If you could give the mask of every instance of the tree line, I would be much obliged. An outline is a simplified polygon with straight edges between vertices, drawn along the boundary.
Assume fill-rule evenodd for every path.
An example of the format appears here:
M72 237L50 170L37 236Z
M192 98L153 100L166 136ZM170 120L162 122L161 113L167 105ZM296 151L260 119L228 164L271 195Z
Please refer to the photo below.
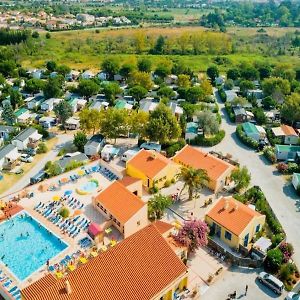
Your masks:
M5 45L18 44L22 42L25 42L30 36L30 31L24 30L12 30L4 28L0 29L0 45Z

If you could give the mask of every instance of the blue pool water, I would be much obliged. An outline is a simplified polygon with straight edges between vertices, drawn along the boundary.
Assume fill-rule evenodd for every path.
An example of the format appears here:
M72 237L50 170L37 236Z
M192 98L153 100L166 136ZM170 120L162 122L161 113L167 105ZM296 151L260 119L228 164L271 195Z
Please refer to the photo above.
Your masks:
M29 276L36 271L42 266L46 264L47 260L53 258L69 246L55 235L49 231L38 222L25 212L21 212L10 219L0 224L0 259L2 263L6 265L15 276L21 281L25 280Z
M88 181L88 182L82 185L81 184L80 190L90 193L94 191L96 188L97 190L98 184L96 182L92 181Z

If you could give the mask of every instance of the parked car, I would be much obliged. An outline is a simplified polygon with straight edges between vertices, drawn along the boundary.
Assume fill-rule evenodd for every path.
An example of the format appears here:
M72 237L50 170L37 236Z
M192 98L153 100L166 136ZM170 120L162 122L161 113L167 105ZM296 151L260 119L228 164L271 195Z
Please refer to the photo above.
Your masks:
M35 184L42 181L46 178L47 178L47 173L46 175L45 171L41 170L41 171L37 173L37 174L30 178L30 184Z
M257 277L259 281L260 282L269 288L275 293L279 295L281 295L284 288L284 284L278 279L272 275L265 272L260 272L262 273L259 273L258 277Z
M24 162L31 163L33 161L33 157L28 154L22 154L20 158L21 161Z
M31 156L35 156L36 154L36 149L31 148L27 148L24 152L29 155Z
M288 300L300 300L300 294L298 294L293 292L289 292L285 299Z

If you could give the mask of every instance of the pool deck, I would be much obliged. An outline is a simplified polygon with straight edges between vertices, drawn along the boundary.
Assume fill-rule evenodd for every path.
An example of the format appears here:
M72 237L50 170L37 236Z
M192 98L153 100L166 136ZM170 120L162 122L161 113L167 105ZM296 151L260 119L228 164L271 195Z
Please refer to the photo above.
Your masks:
M34 207L41 202L46 204L53 201L54 196L63 196L66 191L72 191L71 196L80 201L83 205L81 210L82 216L98 224L104 224L107 220L92 207L92 198L96 196L102 190L109 186L112 182L98 172L83 176L75 181L71 181L60 186L54 191L42 191L40 187L44 184L51 186L53 184L57 184L63 178L67 178L71 175L77 174L80 168L78 168L69 172L35 185L26 187L26 191L34 195L30 198L21 198L18 204L21 207L45 227L51 231L61 239L68 244L68 247L60 253L54 258L50 260L50 266L60 262L66 255L70 255L78 251L79 249L86 253L90 250L83 250L77 242L81 239L88 236L86 231L82 231L76 238L72 238L65 234L54 224L35 210ZM46 265L30 275L28 278L21 282L2 264L0 264L0 268L13 280L13 284L17 285L20 289L24 288L42 277L49 272ZM99 187L90 193L85 195L80 195L76 193L76 189L93 178L99 182ZM109 246L112 238L118 241L122 240L121 234L113 227L111 227L112 233L104 237L104 241L103 245ZM9 200L18 195L18 193L5 197ZM88 167L99 164L99 162L94 162L86 167Z

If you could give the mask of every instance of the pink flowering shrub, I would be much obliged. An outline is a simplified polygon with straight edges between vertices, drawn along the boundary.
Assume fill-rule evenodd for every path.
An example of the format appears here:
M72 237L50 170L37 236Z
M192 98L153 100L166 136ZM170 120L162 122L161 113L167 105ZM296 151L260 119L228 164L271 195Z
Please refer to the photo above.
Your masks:
M174 235L174 239L181 244L187 247L190 252L192 252L199 248L201 246L207 245L207 235L209 231L209 228L206 223L200 220L191 220L184 222L184 223L183 227L178 231L177 235Z
M285 242L283 243L279 246L280 251L283 253L283 261L284 263L288 262L291 257L292 256L294 252L294 248L293 248L292 244L290 244Z

